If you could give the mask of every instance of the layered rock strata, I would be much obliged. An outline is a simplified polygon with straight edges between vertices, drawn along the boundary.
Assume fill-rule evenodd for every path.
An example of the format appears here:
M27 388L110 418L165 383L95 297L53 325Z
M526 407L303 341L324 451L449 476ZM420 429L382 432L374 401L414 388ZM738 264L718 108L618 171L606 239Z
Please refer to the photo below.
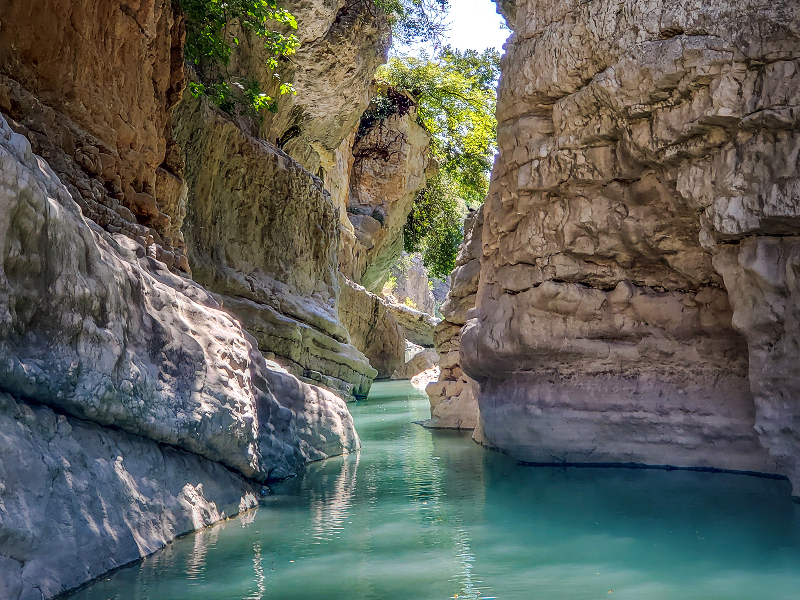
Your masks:
M403 329L406 339L413 343L426 348L430 348L434 346L434 331L440 321L440 319L405 305L397 303L386 302L387 308Z
M204 100L186 95L176 110L173 128L187 162L186 175L190 200L184 228L194 279L218 294L224 306L237 316L258 342L259 347L299 377L328 387L346 398L366 395L376 372L352 344L347 331L338 320L337 303L339 294L338 265L340 239L339 214L320 181L279 149L244 133L234 122Z
M68 3L61 0L49 0L35 4L5 0L0 3L0 110L13 120L12 128L26 136L37 154L46 158L81 207L85 215L110 232L136 239L150 254L174 269L189 270L183 251L180 228L186 200L179 157L175 155L170 133L171 109L178 100L184 85L183 60L183 23L168 0L123 4L99 0L83 0Z
M352 342L369 360L371 366L378 371L377 377L383 379L388 378L405 363L405 333L385 303L380 297L367 291L363 287L353 283L342 276L341 292L339 306L339 313L342 323L350 333Z
M478 313L462 333L461 365L480 385L480 415L485 441L530 462L633 462L785 473L800 486L793 455L796 442L794 383L798 373L776 375L772 369L784 360L793 336L791 268L776 268L753 256L789 256L790 237L778 244L760 236L790 236L798 232L797 172L800 6L788 0L754 5L731 0L704 5L629 0L621 3L522 0L502 3L514 31L503 62L498 104L499 156L486 206ZM767 318L763 311L772 303L783 307ZM765 291L775 289L786 302L776 302Z
M14 133L0 115L0 239L4 239L0 285L0 390L3 394L3 448L6 455L23 442L34 450L46 448L56 417L47 410L32 411L19 403L44 404L70 417L57 431L64 438L45 460L45 466L63 456L75 459L76 497L63 507L79 510L97 487L112 498L124 493L146 474L148 488L140 487L138 505L114 505L111 521L100 526L71 520L77 516L68 512L51 521L40 517L51 494L58 495L64 487L25 495L28 486L3 486L0 495L4 509L0 550L2 589L20 590L19 597L43 596L35 586L60 591L155 549L165 540L187 530L193 509L185 498L193 498L200 514L207 503L219 503L219 509L193 521L197 527L230 513L234 491L250 489L244 480L228 474L220 478L220 488L209 483L209 497L157 477L183 476L193 485L209 480L223 465L259 482L289 476L306 462L357 448L359 442L345 403L329 392L302 383L284 371L269 366L248 335L203 288L170 272L166 265L145 254L144 248L122 234L112 235L84 217L68 190L43 159L35 155L26 139ZM78 424L76 417L116 431L106 434L109 444L154 458L164 456L164 466L146 473L134 463L131 472L121 465L113 472L124 481L102 479L107 470L82 469L98 446L70 440L69 426L90 438L99 427ZM52 545L30 541L46 538L48 523L67 522L54 544L65 544L79 536L102 554L77 565L64 561L55 566L47 557ZM128 536L118 544L111 543L125 514L150 515L153 526L142 525L151 537L133 548ZM184 460L180 452L161 450L158 445L174 447L194 456ZM16 467L10 462L4 475L16 482Z
M482 252L483 207L467 216L464 226L464 238L456 259L456 266L450 277L450 289L441 310L443 319L436 327L434 334L435 347L439 357L440 370L438 380L426 387L431 407L431 419L424 424L428 427L437 428L474 429L478 422L478 384L464 373L459 362L460 340L461 330L466 322L468 311L474 309L480 273L480 259ZM480 432L476 432L479 440Z
M438 166L429 151L430 135L416 123L416 110L409 98L408 105L403 111L362 127L355 139L352 149L353 161L349 178L348 217L353 229L353 238L344 237L339 269L350 279L374 293L379 292L389 275L390 270L400 257L403 247L403 230L417 193L424 187L428 177Z

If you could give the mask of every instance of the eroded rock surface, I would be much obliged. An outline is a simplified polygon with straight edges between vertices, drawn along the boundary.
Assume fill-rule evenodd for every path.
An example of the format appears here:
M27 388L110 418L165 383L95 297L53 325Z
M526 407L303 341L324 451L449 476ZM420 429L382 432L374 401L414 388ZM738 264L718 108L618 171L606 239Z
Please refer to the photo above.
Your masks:
M413 308L430 315L435 315L436 309L436 301L434 297L432 283L420 253L410 254L403 253L399 262L392 270L392 275L396 276L396 284L391 294L400 304L404 304L409 300Z
M732 252L722 246L753 236L797 234L797 174L800 6L786 0L755 5L733 0L704 4L628 0L620 3L520 0L502 6L515 31L503 60L498 106L500 153L485 211L482 270L476 317L468 322L462 335L461 365L481 384L479 404L485 441L532 462L641 462L787 473L787 440L797 433L776 433L775 423L796 432L796 426L777 417L776 394L766 403L765 385L753 377L764 370L749 363L747 343L758 345L747 325L746 309L732 283L744 268L713 256Z
M375 293L379 292L389 275L390 270L403 252L403 229L417 193L424 187L428 176L438 166L429 153L429 135L416 122L416 110L412 105L408 111L377 121L355 140L352 150L354 158L350 176L350 188L347 211L355 239L345 241L340 259L340 269L348 278Z
M426 389L431 405L431 419L424 424L428 427L441 428L475 429L478 423L477 383L464 373L459 363L460 337L461 330L467 319L467 312L474 308L479 279L483 220L483 206L478 211L470 213L465 220L463 240L456 259L456 267L450 276L450 289L442 308L442 321L436 326L434 334L435 347L440 359L440 370L437 381L429 384ZM480 430L474 435L480 440Z
M183 50L184 25L169 0L117 3L100 0L48 0L34 4L9 0L0 1L0 110L11 119L15 131L26 136L37 154L45 158L67 187L85 215L113 234L124 234L147 248L149 253L172 268L189 272L179 231L186 200L179 154L176 158L170 132L171 111L184 87Z
M395 370L405 364L405 334L396 319L381 298L369 292L364 288L342 277L341 293L339 303L339 312L342 322L349 332L353 343L369 360L370 365L378 371L378 378L389 378Z
M24 404L0 392L0 596L5 600L31 600L51 597L158 550L175 537L209 525L256 505L258 491L252 484L214 461L139 437L52 412L49 408Z
M340 237L338 212L320 182L294 160L264 141L246 135L235 123L206 102L186 95L176 110L174 132L187 160L186 178L189 188L189 205L184 228L194 279L221 296L224 306L231 310L258 341L260 350L271 354L297 376L326 386L345 397L366 396L376 372L350 342L348 331L340 323L336 305L339 293L338 264Z
M387 308L403 329L406 339L413 343L424 347L429 348L434 346L434 330L439 323L440 319L410 307L403 304L386 302Z
M293 84L297 94L285 94L279 98L279 110L275 113L268 113L257 127L258 136L281 148L312 173L329 175L336 162L336 152L343 140L358 128L358 123L372 96L375 71L386 60L390 43L390 27L384 12L370 0L285 0L279 3L297 18L298 29L293 31L300 41L300 47L289 59L280 61L279 72L282 80ZM259 38L245 33L241 38L241 46L234 52L230 69L259 79L267 92L274 93L274 81L267 64L270 57ZM349 173L342 179L337 179L337 173L331 173L332 179L347 185Z
M65 186L42 158L34 155L26 138L13 133L0 115L0 237L3 241L0 289L0 392L5 393L0 438L5 449L18 447L22 438L34 453L47 446L56 419L49 410L33 411L19 404L19 397L117 431L106 434L109 444L132 450L135 464L141 454L157 461L146 484L163 488L163 494L139 487L139 504L113 504L108 528L61 529L55 546L83 534L99 554L80 564L63 561L56 567L48 557L52 544L29 544L31 539L44 539L61 520L26 521L28 513L40 516L49 497L68 493L63 488L26 495L27 486L6 488L2 540L8 531L21 531L27 545L2 548L1 561L24 559L22 579L11 579L8 588L31 598L35 578L44 577L49 591L68 587L155 549L161 542L187 530L187 515L179 511L183 492L169 476L191 477L193 487L221 473L220 484L231 483L231 490L221 491L210 482L211 496L189 490L183 496L196 499L198 512L210 502L220 502L219 511L193 523L197 527L230 513L231 494L247 486L220 465L259 481L288 477L306 462L356 449L360 445L344 401L327 391L301 382L264 359L253 340L201 286L171 273L165 264L143 254L141 247L124 235L113 236L84 217ZM85 469L76 445L90 458L97 444L69 439L68 431L58 424L59 444L51 458L58 462L59 451L76 460L74 474L86 489L100 488L112 498L128 493L146 473L138 467L114 471L126 481L103 480L104 470ZM134 553L129 536L116 546L110 541L125 514L145 515L142 536L151 535ZM83 491L61 507L78 510L93 491ZM165 444L194 455L183 461L179 452L158 449ZM59 517L66 521L82 517L67 512ZM79 426L89 436L99 428ZM13 464L4 475L14 478ZM30 579L24 572L32 564Z
M423 372L438 366L439 362L439 357L435 350L431 348L421 348L419 352L415 353L405 364L395 370L390 379L400 380L411 379Z

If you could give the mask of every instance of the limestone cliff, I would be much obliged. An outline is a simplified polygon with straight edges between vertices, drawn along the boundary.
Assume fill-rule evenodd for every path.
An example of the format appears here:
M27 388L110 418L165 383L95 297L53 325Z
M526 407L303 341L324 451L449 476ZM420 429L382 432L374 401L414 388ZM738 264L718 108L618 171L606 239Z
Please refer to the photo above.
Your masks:
M366 392L375 372L352 345L337 317L340 214L318 180L282 151L250 136L202 100L187 100L172 114L184 88L183 22L170 2L50 1L34 5L3 0L0 8L0 258L0 597L48 598L158 549L176 536L253 507L259 482L288 477L309 461L357 449L359 442L344 401L325 389L301 381L270 359L277 359L305 379L336 390L343 396ZM356 99L339 112L348 115L330 143L335 148L359 117L367 100ZM357 76L369 82L382 52L379 47ZM197 265L197 279L191 281L188 254ZM354 95L367 95L365 84Z
M0 389L4 394L1 420L23 422L26 428L4 427L0 449L6 483L0 490L2 505L0 556L8 568L0 571L0 589L18 590L22 599L39 589L46 598L153 550L178 534L238 511L237 489L246 495L252 486L240 477L229 474L216 462L258 481L289 476L306 462L357 448L359 442L344 402L329 392L306 385L263 359L252 340L203 288L170 272L165 264L145 255L143 248L122 234L110 234L83 216L66 187L43 159L34 155L26 138L13 133L0 115L0 204L3 244L0 307ZM48 446L56 427L59 440L44 456L44 465L54 478L46 489L36 489L45 472L29 480L22 476L26 462L14 460L19 446L30 445L34 456ZM95 497L121 497L127 499L101 528L74 516L86 506L96 515ZM53 562L52 547L68 547L78 538L99 551ZM110 481L84 464L95 460L119 462ZM52 411L30 409L19 402L47 405L68 416L58 421ZM139 499L127 492L142 476L148 479ZM54 516L46 512L51 496L68 511ZM162 470L145 467L147 457L163 456ZM70 498L59 498L65 490L61 474L76 486ZM78 462L56 470L59 456L68 456ZM192 454L185 460L179 451L158 449L160 443ZM46 534L56 523L63 523L53 541ZM106 441L96 445L80 442L85 437ZM128 525L124 515L142 516ZM80 423L81 419L115 431ZM223 473L216 484L211 478L215 473Z
M436 327L434 335L435 347L440 359L440 372L437 382L429 384L426 388L431 407L431 419L424 424L428 427L439 428L474 429L478 423L477 384L463 372L459 363L460 339L461 330L467 320L468 312L474 308L480 272L481 245L484 207L470 214L465 219L463 240L456 259L456 267L450 276L450 289L441 310L443 319ZM476 439L481 440L480 432L475 433Z
M379 292L388 276L391 268L401 256L403 245L403 229L417 193L424 187L428 177L437 166L429 151L430 135L416 121L416 111L412 101L399 93L395 93L400 104L399 112L382 119L363 121L351 150L353 158L349 178L349 193L347 203L347 215L352 226L349 236L345 225L342 254L340 258L340 269L348 278L375 293Z
M171 1L116 3L105 0L83 0L71 3L55 0L35 4L5 0L0 3L0 111L12 118L14 130L26 136L37 154L43 156L62 179L86 215L112 233L120 233L138 241L155 257L173 267L188 271L179 231L185 203L185 193L169 132L171 111L183 88L183 20L173 12Z
M482 268L476 315L462 333L461 365L480 383L480 415L485 441L532 462L634 462L778 472L788 475L799 493L796 351L789 350L796 336L792 241L798 230L797 173L800 7L792 1L749 4L734 0L706 4L629 0L620 3L521 0L501 3L514 31L503 61L498 103L499 154L485 211Z
M258 341L260 350L273 356L296 375L321 384L348 398L366 395L376 373L357 349L349 344L349 334L339 321L337 305L339 295L338 264L340 237L338 212L319 180L278 149L243 132L235 123L206 101L186 95L174 113L174 133L186 160L186 179L189 190L188 209L184 227L194 278L221 296L223 306L232 311Z

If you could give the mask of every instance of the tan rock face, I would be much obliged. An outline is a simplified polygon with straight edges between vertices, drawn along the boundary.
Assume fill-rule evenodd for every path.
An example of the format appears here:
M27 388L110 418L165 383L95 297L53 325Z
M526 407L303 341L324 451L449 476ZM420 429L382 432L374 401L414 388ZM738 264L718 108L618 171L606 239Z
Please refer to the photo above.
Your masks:
M800 53L800 6L787 0L754 6L731 0L709 4L632 0L620 3L520 0L502 6L515 31L504 59L498 106L500 154L486 206L478 313L462 334L461 363L468 374L481 381L480 412L486 441L535 462L647 462L771 471L787 452L770 450L761 415L764 407L738 322L747 322L733 298L742 293L729 285L736 277L753 278L714 254L730 254L721 244L764 234L784 235L797 232L796 167L798 60Z
M436 166L429 153L429 135L416 122L416 115L413 108L404 115L394 115L378 122L360 138L356 139L352 149L354 158L350 178L350 188L347 211L356 238L346 244L340 260L340 269L349 278L372 292L380 291L392 267L401 255L403 246L403 229L417 192L423 188L429 174Z
M322 384L347 397L366 395L375 373L364 356L349 343L349 334L339 321L336 304L339 293L338 269L339 217L329 195L322 188L321 182L284 153L260 140L247 136L230 120L204 100L193 99L187 94L175 113L174 132L187 159L186 179L189 186L189 205L184 230L195 279L223 297L223 305L229 308L258 340L260 350L271 354L298 376Z
M434 336L435 348L440 358L440 370L437 381L431 383L425 388L431 403L431 419L425 423L426 427L441 428L475 429L478 423L478 384L464 373L459 363L460 339L461 330L467 319L467 312L474 308L480 272L481 245L484 207L468 215L464 225L464 239L457 255L456 266L450 277L450 289L442 309L443 320L436 326ZM480 431L474 436L481 442Z
M166 161L170 113L184 86L182 53L183 23L174 13L170 0L133 1L121 4L102 0L82 0L78 2L51 0L34 4L4 0L0 5L3 21L0 33L0 72L34 95L50 112L20 100L16 92L6 93L2 108L19 121L28 119L35 124L31 138L46 137L90 176L97 180L147 224L164 229L166 217L158 208L157 171L160 167L166 175L172 168ZM43 144L42 139L33 139L34 145ZM65 170L54 164L60 175Z
M756 403L756 430L762 443L778 463L781 472L790 477L795 494L800 487L800 448L796 425L800 411L800 372L796 353L800 343L800 246L797 237L780 237L760 236L748 238L737 245L726 245L714 260L714 265L724 278L733 310L733 325L748 341L750 386Z
M287 60L282 60L279 70L282 80L293 83L298 95L284 95L279 99L279 112L267 115L258 127L258 136L281 148L314 174L327 173L335 160L335 152L343 140L354 131L371 98L372 83L377 67L386 60L390 42L390 28L384 13L368 0L286 0L279 3L297 18L298 29L292 32L301 40L299 50ZM243 34L242 44L233 57L230 69L259 78L265 91L273 91L274 81L266 66L269 57L260 39Z
M415 354L403 365L395 370L390 379L399 380L409 380L424 372L437 367L439 363L439 357L435 350L431 348L424 348Z
M403 254L399 264L392 271L396 276L396 286L392 293L399 303L405 304L407 300L411 302L413 308L433 316L436 310L436 301L432 292L428 271L424 265L421 254L416 253L411 255Z
M342 276L341 293L339 301L339 313L342 323L350 333L352 343L369 359L370 365L378 371L378 378L388 378L405 363L405 334L397 320L382 299L364 288L348 280Z
M136 436L57 414L47 407L31 407L0 392L0 479L4 483L0 496L4 511L0 519L0 589L5 599L49 598L160 549L175 537L202 528L257 505L258 488L221 465L198 456Z
M420 346L429 348L434 346L434 330L441 320L428 314L412 308L403 304L386 302L386 305L388 309L403 329L406 339L411 342Z

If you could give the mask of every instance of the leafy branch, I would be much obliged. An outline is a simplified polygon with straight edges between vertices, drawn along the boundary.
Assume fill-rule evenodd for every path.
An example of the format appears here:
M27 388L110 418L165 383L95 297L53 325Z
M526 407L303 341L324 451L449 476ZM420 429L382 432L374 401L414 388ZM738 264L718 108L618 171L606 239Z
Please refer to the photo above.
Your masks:
M285 34L272 29L277 26L297 30L297 22L293 15L285 9L277 7L276 0L177 0L186 17L187 27L187 37L185 45L185 56L196 65L207 67L206 72L215 73L204 83L189 83L189 89L193 96L207 95L221 109L233 114L243 107L246 114L257 115L263 110L277 112L277 99L263 92L259 81L252 77L230 77L227 70L234 47L240 44L232 24L237 23L240 29L249 32L262 39L268 55L267 66L274 71L278 66L278 59L293 54L299 46L299 39L293 34ZM281 82L278 88L278 94L295 93L291 83ZM276 72L272 77L279 83L281 78Z

